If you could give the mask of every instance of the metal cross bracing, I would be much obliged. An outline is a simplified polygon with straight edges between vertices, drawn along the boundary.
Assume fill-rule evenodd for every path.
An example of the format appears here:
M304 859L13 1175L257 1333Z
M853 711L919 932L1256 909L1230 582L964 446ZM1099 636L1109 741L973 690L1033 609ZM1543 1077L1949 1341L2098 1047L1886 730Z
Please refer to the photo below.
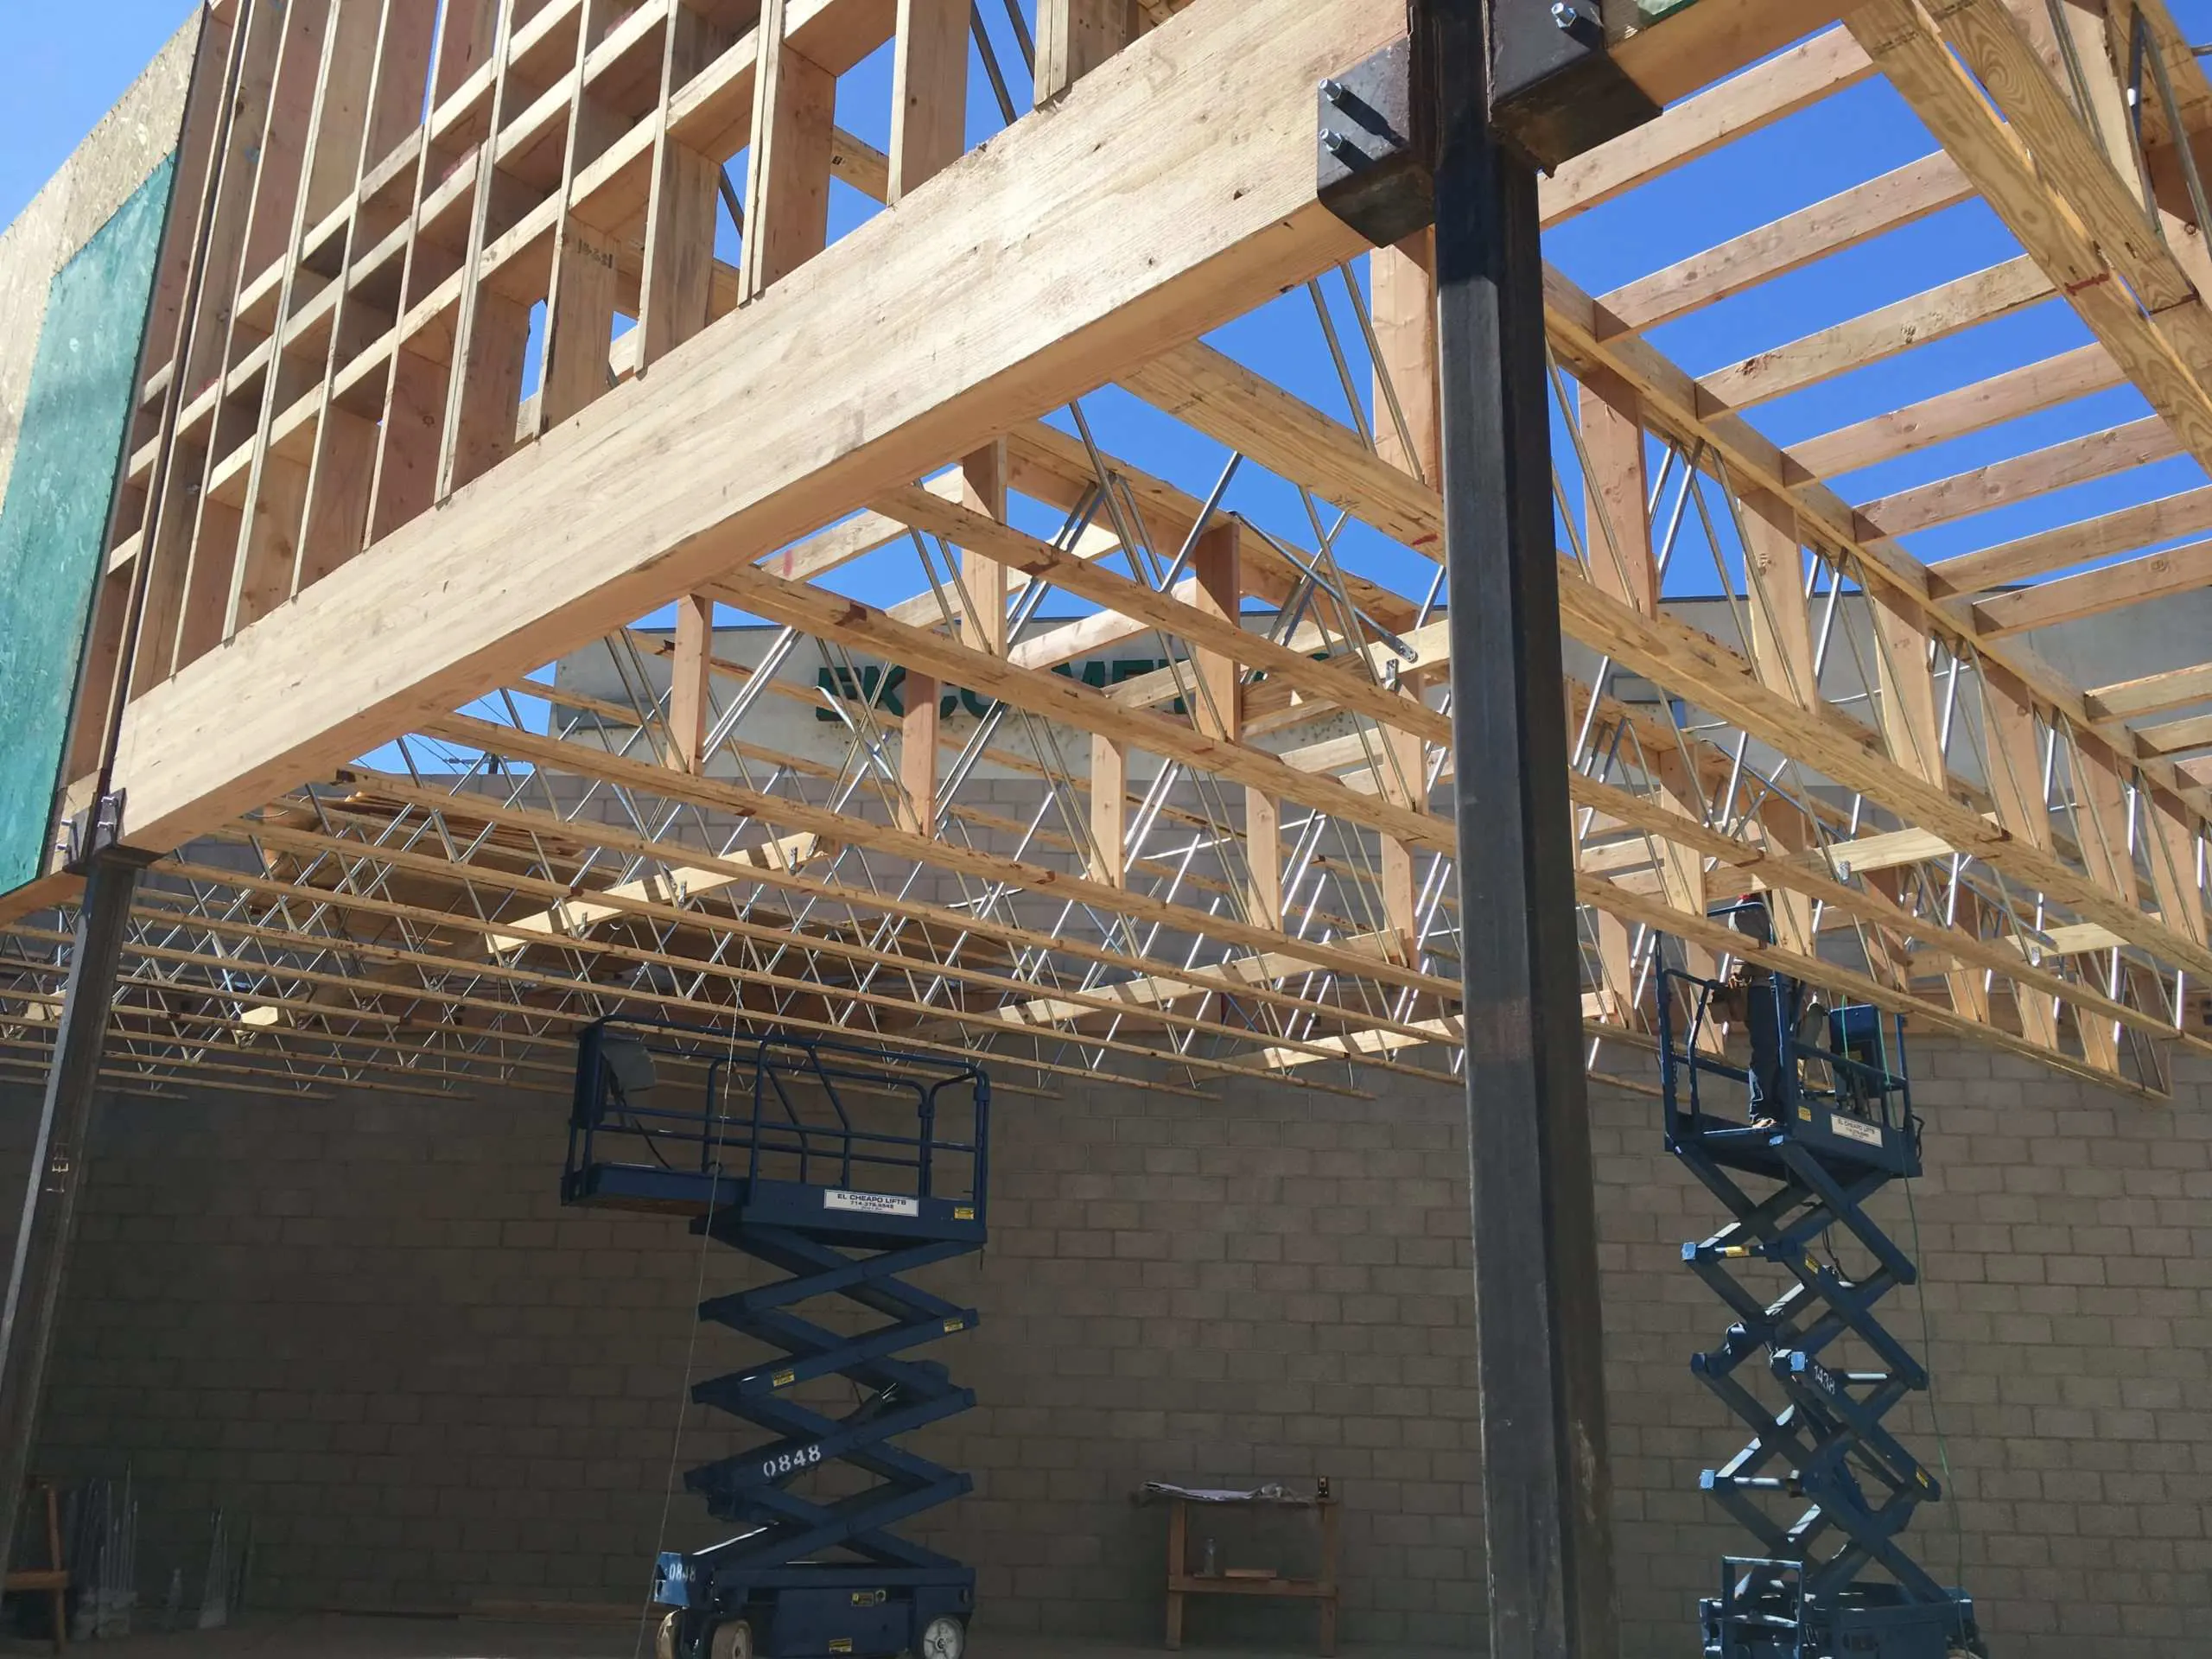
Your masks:
M619 1010L772 1018L958 1052L984 1045L1040 1087L1102 1074L1199 1094L1242 1076L1341 1090L1359 1068L1440 1078L1459 1067L1445 617L1428 281L1415 243L1358 257L1333 244L1284 281L1252 281L1207 315L1263 307L1267 355L1164 340L935 448L944 471L818 501L816 534L688 570L673 631L639 580L598 608L590 690L520 665L585 658L573 632L354 726L259 811L234 791L147 880L111 1058L144 1086L199 1071L288 1090L392 1084L443 1091L530 1070L582 1022ZM2190 771L2191 668L2084 691L2037 656L2037 626L2189 588L2190 549L2000 593L2000 588L2212 527L2204 490L2187 490L1925 564L1905 543L1986 508L2196 448L2174 383L2147 387L2160 416L1848 504L1827 482L2124 381L2127 329L2182 326L2197 301L2129 322L2056 259L1900 29L1825 33L1707 91L1544 184L1541 212L1554 228L1886 70L1942 145L1924 159L1592 296L1553 270L1546 295L1590 1058L1652 1038L1653 938L1671 931L1724 969L1735 945L1699 927L1713 897L1768 893L1789 953L1896 1013L2145 1095L2162 1093L2171 1050L2205 1044L2204 780ZM135 732L251 654L212 647L309 626L324 585L401 533L462 523L563 425L657 407L652 363L705 328L753 331L775 308L732 306L843 256L837 238L773 241L779 174L750 145L764 41L742 5L486 4L480 37L400 0L320 0L299 48L245 6L207 79L228 99L177 235L197 259L174 346L154 350L97 635L144 577L154 648L114 654ZM1980 193L2020 238L2021 255L1693 378L1646 336ZM803 161L878 201L983 188L926 179L987 128L1016 176L1041 102L1096 67L989 5L946 11L999 118L965 133L833 130ZM1908 374L1916 398L1784 450L1764 435L1766 403L2033 306L2086 308L2094 343L1962 387ZM2111 73L2144 89L2123 183L2165 179L2171 132L2212 103L2198 67L2163 48ZM27 916L2 946L9 1058L35 1063L68 911ZM838 81L884 41L874 11L829 0L793 10L791 50ZM1206 4L1147 10L1138 56L1249 24ZM1150 671L1096 690L1054 671L1122 645L1149 652ZM913 718L881 692L895 671L984 711ZM493 374L524 300L550 317L512 385ZM2103 98L2096 42L2078 41L2060 92L2074 111ZM256 194L264 154L319 157L296 197ZM407 428L384 410L425 397L420 472L384 465ZM342 650L280 675L310 703L351 671ZM666 235L697 235L712 292L684 290ZM742 662L715 658L716 620L763 630ZM2069 135L2021 104L2023 141L2061 156ZM1287 18L1273 41L1353 24L1327 5ZM583 253L614 239L614 296L592 287ZM375 450L363 499L338 488L365 433ZM777 719L799 708L836 742L789 742ZM1694 7L1649 37L1691 39ZM301 508L295 534L244 534ZM355 45L367 101L346 101Z

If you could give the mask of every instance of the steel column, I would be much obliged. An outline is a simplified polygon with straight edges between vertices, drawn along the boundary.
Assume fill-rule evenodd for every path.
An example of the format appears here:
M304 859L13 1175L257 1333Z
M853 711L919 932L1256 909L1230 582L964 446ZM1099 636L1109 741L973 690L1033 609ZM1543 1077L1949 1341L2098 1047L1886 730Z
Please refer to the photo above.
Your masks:
M1474 1250L1492 1659L1610 1659L1618 1652L1588 1112L1580 1042L1580 1000L1553 512L1536 174L1500 143L1490 120L1485 0L1416 0L1414 75L1433 121L1440 372Z
M112 845L92 855L87 871L65 994L35 1140L27 1166L25 1192L3 1311L0 1311L0 1560L10 1560L15 1523L36 1440L41 1398L86 1163L87 1135L119 962L140 868L149 855Z

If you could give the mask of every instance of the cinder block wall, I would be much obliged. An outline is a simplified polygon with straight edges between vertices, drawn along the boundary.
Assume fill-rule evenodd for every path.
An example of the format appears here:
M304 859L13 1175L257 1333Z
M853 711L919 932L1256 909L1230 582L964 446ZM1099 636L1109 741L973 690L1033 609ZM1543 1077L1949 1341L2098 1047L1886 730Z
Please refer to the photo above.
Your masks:
M742 1283L743 1262L654 1217L563 1212L552 1199L565 1103L551 1094L461 1103L349 1096L309 1106L256 1096L106 1105L56 1363L43 1466L69 1476L133 1469L145 1507L141 1568L156 1599L175 1564L196 1586L212 1504L251 1519L263 1604L444 1607L488 1600L635 1599L655 1545L706 1536L692 1500L664 1497L683 1379L732 1367L735 1338L692 1331L695 1297ZM1157 1632L1163 1517L1128 1500L1144 1478L1331 1478L1344 1498L1348 1638L1471 1649L1482 1641L1478 1468L1459 1096L1374 1075L1371 1100L1235 1087L1215 1106L1103 1084L1049 1100L1003 1095L997 1119L992 1247L938 1280L986 1322L944 1353L987 1402L929 1444L978 1480L933 1535L982 1567L986 1616L996 1627L1147 1637ZM1957 1560L2002 1653L2021 1659L2148 1659L2190 1653L2212 1620L2212 1075L2187 1073L2173 1106L2142 1107L1980 1051L1923 1041L1914 1050L1931 1167L1916 1196L1944 1447L1961 1502L1925 1523L1921 1553L1947 1575ZM1649 1098L1602 1090L1596 1100L1624 1611L1630 1656L1693 1654L1691 1604L1739 1540L1705 1509L1694 1478L1739 1443L1686 1370L1687 1354L1717 1334L1720 1309L1679 1267L1679 1242L1712 1228L1715 1210L1662 1156ZM1201 1608L1192 1636L1306 1637L1297 1611ZM1247 1545L1224 1522L1229 1558L1299 1566L1294 1528ZM677 1467L738 1443L693 1410ZM15 1094L7 1120L22 1135L30 1103ZM1910 1294L1891 1305L1917 1339ZM1914 1443L1936 1453L1924 1412Z

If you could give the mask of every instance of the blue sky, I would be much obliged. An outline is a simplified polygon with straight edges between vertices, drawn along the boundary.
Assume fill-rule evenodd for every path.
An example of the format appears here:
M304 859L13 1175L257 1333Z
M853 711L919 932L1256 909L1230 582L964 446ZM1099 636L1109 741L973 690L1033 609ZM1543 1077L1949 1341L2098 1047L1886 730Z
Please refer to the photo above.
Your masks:
M1595 294L1874 176L1934 149L1933 142L1886 83L1877 79L1851 89L1548 234L1548 257ZM2015 255L2018 249L1984 206L1961 206L1653 332L1653 341L1696 373ZM15 4L0 27L17 90L0 109L0 219L11 219L185 16L188 0L99 0L100 27L87 29L79 7ZM1793 442L2069 348L2088 337L2069 307L2055 301L1758 409L1753 421L1777 440ZM2133 388L2120 388L1840 480L1843 493L1860 500L2139 416L2145 409ZM1909 537L1910 550L1931 561L2205 481L2196 461L2180 457ZM1306 294L1293 293L1216 334L1214 342L1340 417L1345 403ZM1109 388L1085 400L1101 444L1203 496L1226 457L1220 448ZM889 124L888 48L841 79L840 123L880 145ZM1228 505L1310 546L1306 511L1293 488L1248 467ZM1344 550L1349 562L1418 594L1433 567L1355 526ZM869 600L903 598L915 584L910 552L897 549L839 572L836 584ZM1027 106L1029 89L999 0L984 3L1017 107ZM1334 275L1324 283L1360 384L1368 374L1355 321ZM981 70L971 73L971 137L996 130L1000 118ZM861 222L875 207L840 183L833 204L833 235ZM1670 591L1710 591L1711 556L1679 561ZM2212 0L2176 0L2183 29L2212 35Z

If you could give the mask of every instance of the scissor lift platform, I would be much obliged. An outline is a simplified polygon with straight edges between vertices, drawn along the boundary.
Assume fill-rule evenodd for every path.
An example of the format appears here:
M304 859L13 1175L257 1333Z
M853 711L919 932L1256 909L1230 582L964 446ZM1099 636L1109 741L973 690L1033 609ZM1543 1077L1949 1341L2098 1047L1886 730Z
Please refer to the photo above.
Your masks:
M700 1305L700 1318L750 1338L766 1355L750 1367L695 1384L693 1400L755 1424L771 1438L684 1476L714 1516L742 1529L724 1542L693 1554L664 1553L655 1566L660 1659L805 1659L836 1655L959 1659L975 1599L973 1569L893 1533L893 1526L969 1491L972 1480L894 1443L899 1437L969 1408L975 1400L938 1362L903 1358L909 1351L974 1326L979 1315L908 1282L909 1273L981 1249L985 1241L989 1084L981 1068L794 1039L748 1037L645 1022L605 1020L582 1037L563 1193L566 1204L687 1217L695 1232L756 1258L784 1276ZM842 1300L875 1318L865 1329L832 1328L798 1311L816 1298ZM836 1415L808 1386L834 1376L850 1382L852 1404ZM845 1475L839 1495L815 1494L825 1470Z
M1886 1028L1873 1007L1819 1007L1803 982L1750 965L1732 984L1663 969L1658 986L1666 1147L1724 1205L1732 1220L1715 1235L1682 1245L1682 1260L1730 1310L1733 1319L1714 1347L1692 1357L1692 1372L1753 1432L1753 1439L1725 1465L1702 1473L1700 1487L1760 1541L1760 1554L1726 1560L1719 1594L1700 1605L1707 1659L1936 1659L1981 1649L1970 1599L1938 1583L1904 1549L1901 1535L1920 1504L1940 1497L1940 1485L1881 1420L1929 1380L1923 1366L1879 1320L1877 1306L1891 1289L1916 1281L1916 1266L1866 1208L1878 1190L1921 1173L1920 1126L1904 1072L1902 1021ZM1722 1010L1740 1025L1742 1065L1729 1058ZM1770 1288L1743 1275L1758 1262L1777 1270ZM1865 1264L1847 1270L1836 1252L1848 1240Z

